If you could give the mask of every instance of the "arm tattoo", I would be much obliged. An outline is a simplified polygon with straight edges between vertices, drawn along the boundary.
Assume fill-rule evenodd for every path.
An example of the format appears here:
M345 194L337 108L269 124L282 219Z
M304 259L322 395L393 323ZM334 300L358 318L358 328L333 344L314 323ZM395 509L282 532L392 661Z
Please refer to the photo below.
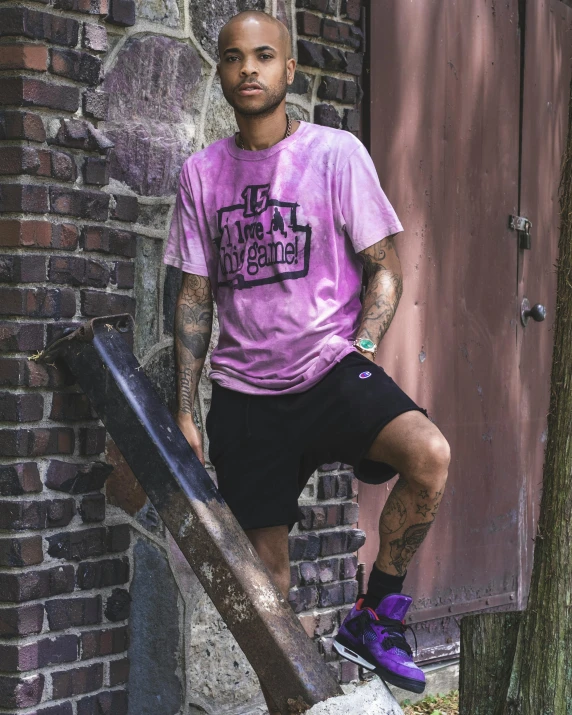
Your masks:
M378 345L391 323L401 297L403 288L402 274L393 236L389 236L370 247L357 255L363 264L367 287L363 304L361 324L357 333L358 337L367 337Z
M183 282L178 297L175 318L175 339L177 374L178 408L180 412L192 414L195 395L200 375L209 345L212 327L213 305L209 278L190 274L183 274Z

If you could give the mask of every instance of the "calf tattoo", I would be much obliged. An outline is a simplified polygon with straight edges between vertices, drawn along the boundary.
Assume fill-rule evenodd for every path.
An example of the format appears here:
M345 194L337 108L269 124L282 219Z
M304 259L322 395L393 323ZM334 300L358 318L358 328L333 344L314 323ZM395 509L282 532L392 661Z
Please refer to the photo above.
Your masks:
M380 539L386 546L385 550L386 565L392 566L400 577L404 575L413 556L427 535L434 521L444 492L440 491L431 492L427 489L417 489L410 485L401 477L391 492L382 513L380 521ZM395 537L387 543L386 538L391 536Z

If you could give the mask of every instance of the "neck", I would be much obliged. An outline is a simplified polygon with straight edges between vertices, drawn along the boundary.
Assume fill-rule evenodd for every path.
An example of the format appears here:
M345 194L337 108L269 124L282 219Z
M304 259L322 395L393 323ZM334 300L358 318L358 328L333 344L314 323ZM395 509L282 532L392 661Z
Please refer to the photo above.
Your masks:
M257 151L269 148L283 139L285 134L287 121L284 101L270 115L258 116L252 116L242 115L235 112L235 115L242 141L246 150ZM292 125L292 134L298 128L299 122L293 120Z

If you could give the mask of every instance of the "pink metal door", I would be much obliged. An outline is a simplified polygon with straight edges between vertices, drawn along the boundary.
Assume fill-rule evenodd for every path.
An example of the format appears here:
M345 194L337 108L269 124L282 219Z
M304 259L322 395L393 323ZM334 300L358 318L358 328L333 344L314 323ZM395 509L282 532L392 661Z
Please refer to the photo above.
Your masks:
M441 0L373 0L371 7L370 148L383 185L406 226L398 244L405 274L405 292L395 321L384 341L377 361L425 408L451 442L453 459L446 498L432 532L412 563L406 585L415 598L413 614L422 660L440 659L457 654L459 615L477 610L521 607L526 594L536 502L541 471L551 347L550 322L520 326L519 307L524 292L534 302L544 302L553 317L553 264L558 222L555 202L568 94L569 21L572 10L557 0L528 0L526 43L522 46L524 4L516 2ZM371 534L359 557L370 567L377 550L376 523L389 489L360 485L360 526ZM517 234L508 227L509 216L518 214L529 210L534 223L532 251L519 250ZM540 120L531 107L535 102L553 102L552 115ZM531 70L521 85L522 65ZM548 43L552 54L539 60ZM549 135L550 153L541 151Z

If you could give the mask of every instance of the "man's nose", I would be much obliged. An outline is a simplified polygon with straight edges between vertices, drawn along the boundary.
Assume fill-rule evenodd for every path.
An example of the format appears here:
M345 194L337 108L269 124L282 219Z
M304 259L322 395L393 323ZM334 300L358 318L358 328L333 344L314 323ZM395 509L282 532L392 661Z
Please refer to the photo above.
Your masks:
M249 59L245 59L241 68L241 75L245 77L249 77L249 76L258 74L258 70L257 66L255 62Z

